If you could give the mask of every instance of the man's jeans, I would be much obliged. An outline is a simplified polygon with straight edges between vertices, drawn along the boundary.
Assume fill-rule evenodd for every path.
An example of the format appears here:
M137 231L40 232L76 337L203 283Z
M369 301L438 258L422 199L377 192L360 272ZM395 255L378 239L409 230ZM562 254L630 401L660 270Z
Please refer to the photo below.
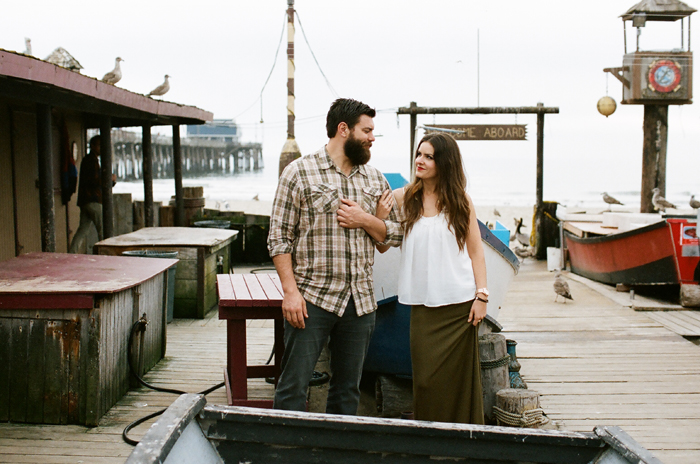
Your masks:
M282 362L282 373L275 393L274 404L275 409L306 411L306 405L308 384L312 377L315 366L326 340L330 337L329 343L331 376L326 412L334 414L356 415L359 403L360 395L359 387L364 361L375 324L376 314L374 313L358 317L353 299L351 297L342 318L307 302L306 306L309 317L305 319L305 329L294 328L285 320L285 350Z

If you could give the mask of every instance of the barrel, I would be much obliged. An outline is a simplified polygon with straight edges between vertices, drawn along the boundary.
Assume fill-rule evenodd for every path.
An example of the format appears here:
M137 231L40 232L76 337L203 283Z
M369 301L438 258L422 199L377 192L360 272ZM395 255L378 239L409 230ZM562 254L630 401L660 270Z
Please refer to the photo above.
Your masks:
M496 418L494 415L493 407L496 403L496 395L498 391L510 387L510 380L508 368L511 358L507 351L506 339L503 335L495 333L489 333L479 337L479 351L481 366L481 372L484 412L486 423L492 425L496 423Z

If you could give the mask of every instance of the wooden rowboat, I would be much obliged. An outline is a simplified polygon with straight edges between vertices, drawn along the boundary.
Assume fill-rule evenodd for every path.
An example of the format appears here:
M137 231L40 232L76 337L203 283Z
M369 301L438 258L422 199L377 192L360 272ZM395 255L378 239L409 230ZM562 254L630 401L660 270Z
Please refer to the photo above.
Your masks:
M181 395L148 431L126 461L130 464L197 462L201 464L226 463L266 464L271 463L432 463L437 461L479 463L621 464L625 463L660 464L659 460L618 427L598 427L587 433L458 424L307 413L228 406L207 406L203 395Z
M565 228L565 236L572 272L596 281L610 284L641 285L664 285L697 284L700 262L695 220L690 222L687 217L666 217L654 223L622 232L605 235L587 236L578 236Z

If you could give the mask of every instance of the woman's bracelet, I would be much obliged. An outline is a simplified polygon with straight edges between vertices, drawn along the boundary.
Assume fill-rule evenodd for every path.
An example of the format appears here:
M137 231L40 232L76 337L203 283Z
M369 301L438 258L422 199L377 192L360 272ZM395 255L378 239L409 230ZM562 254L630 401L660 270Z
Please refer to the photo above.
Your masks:
M488 303L488 299L482 299L481 297L477 296L476 299L485 303Z

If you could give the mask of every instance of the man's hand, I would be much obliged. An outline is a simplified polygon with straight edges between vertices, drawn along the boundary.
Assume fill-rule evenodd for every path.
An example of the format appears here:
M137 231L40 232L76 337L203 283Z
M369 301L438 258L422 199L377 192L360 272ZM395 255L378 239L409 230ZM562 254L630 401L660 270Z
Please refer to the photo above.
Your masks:
M295 292L285 292L282 305L283 318L288 321L294 328L305 329L305 324L304 319L308 317L305 301L298 290Z
M337 218L340 226L346 228L352 229L361 228L365 225L365 216L368 214L354 201L343 198L341 198L342 205L340 207L337 212Z

